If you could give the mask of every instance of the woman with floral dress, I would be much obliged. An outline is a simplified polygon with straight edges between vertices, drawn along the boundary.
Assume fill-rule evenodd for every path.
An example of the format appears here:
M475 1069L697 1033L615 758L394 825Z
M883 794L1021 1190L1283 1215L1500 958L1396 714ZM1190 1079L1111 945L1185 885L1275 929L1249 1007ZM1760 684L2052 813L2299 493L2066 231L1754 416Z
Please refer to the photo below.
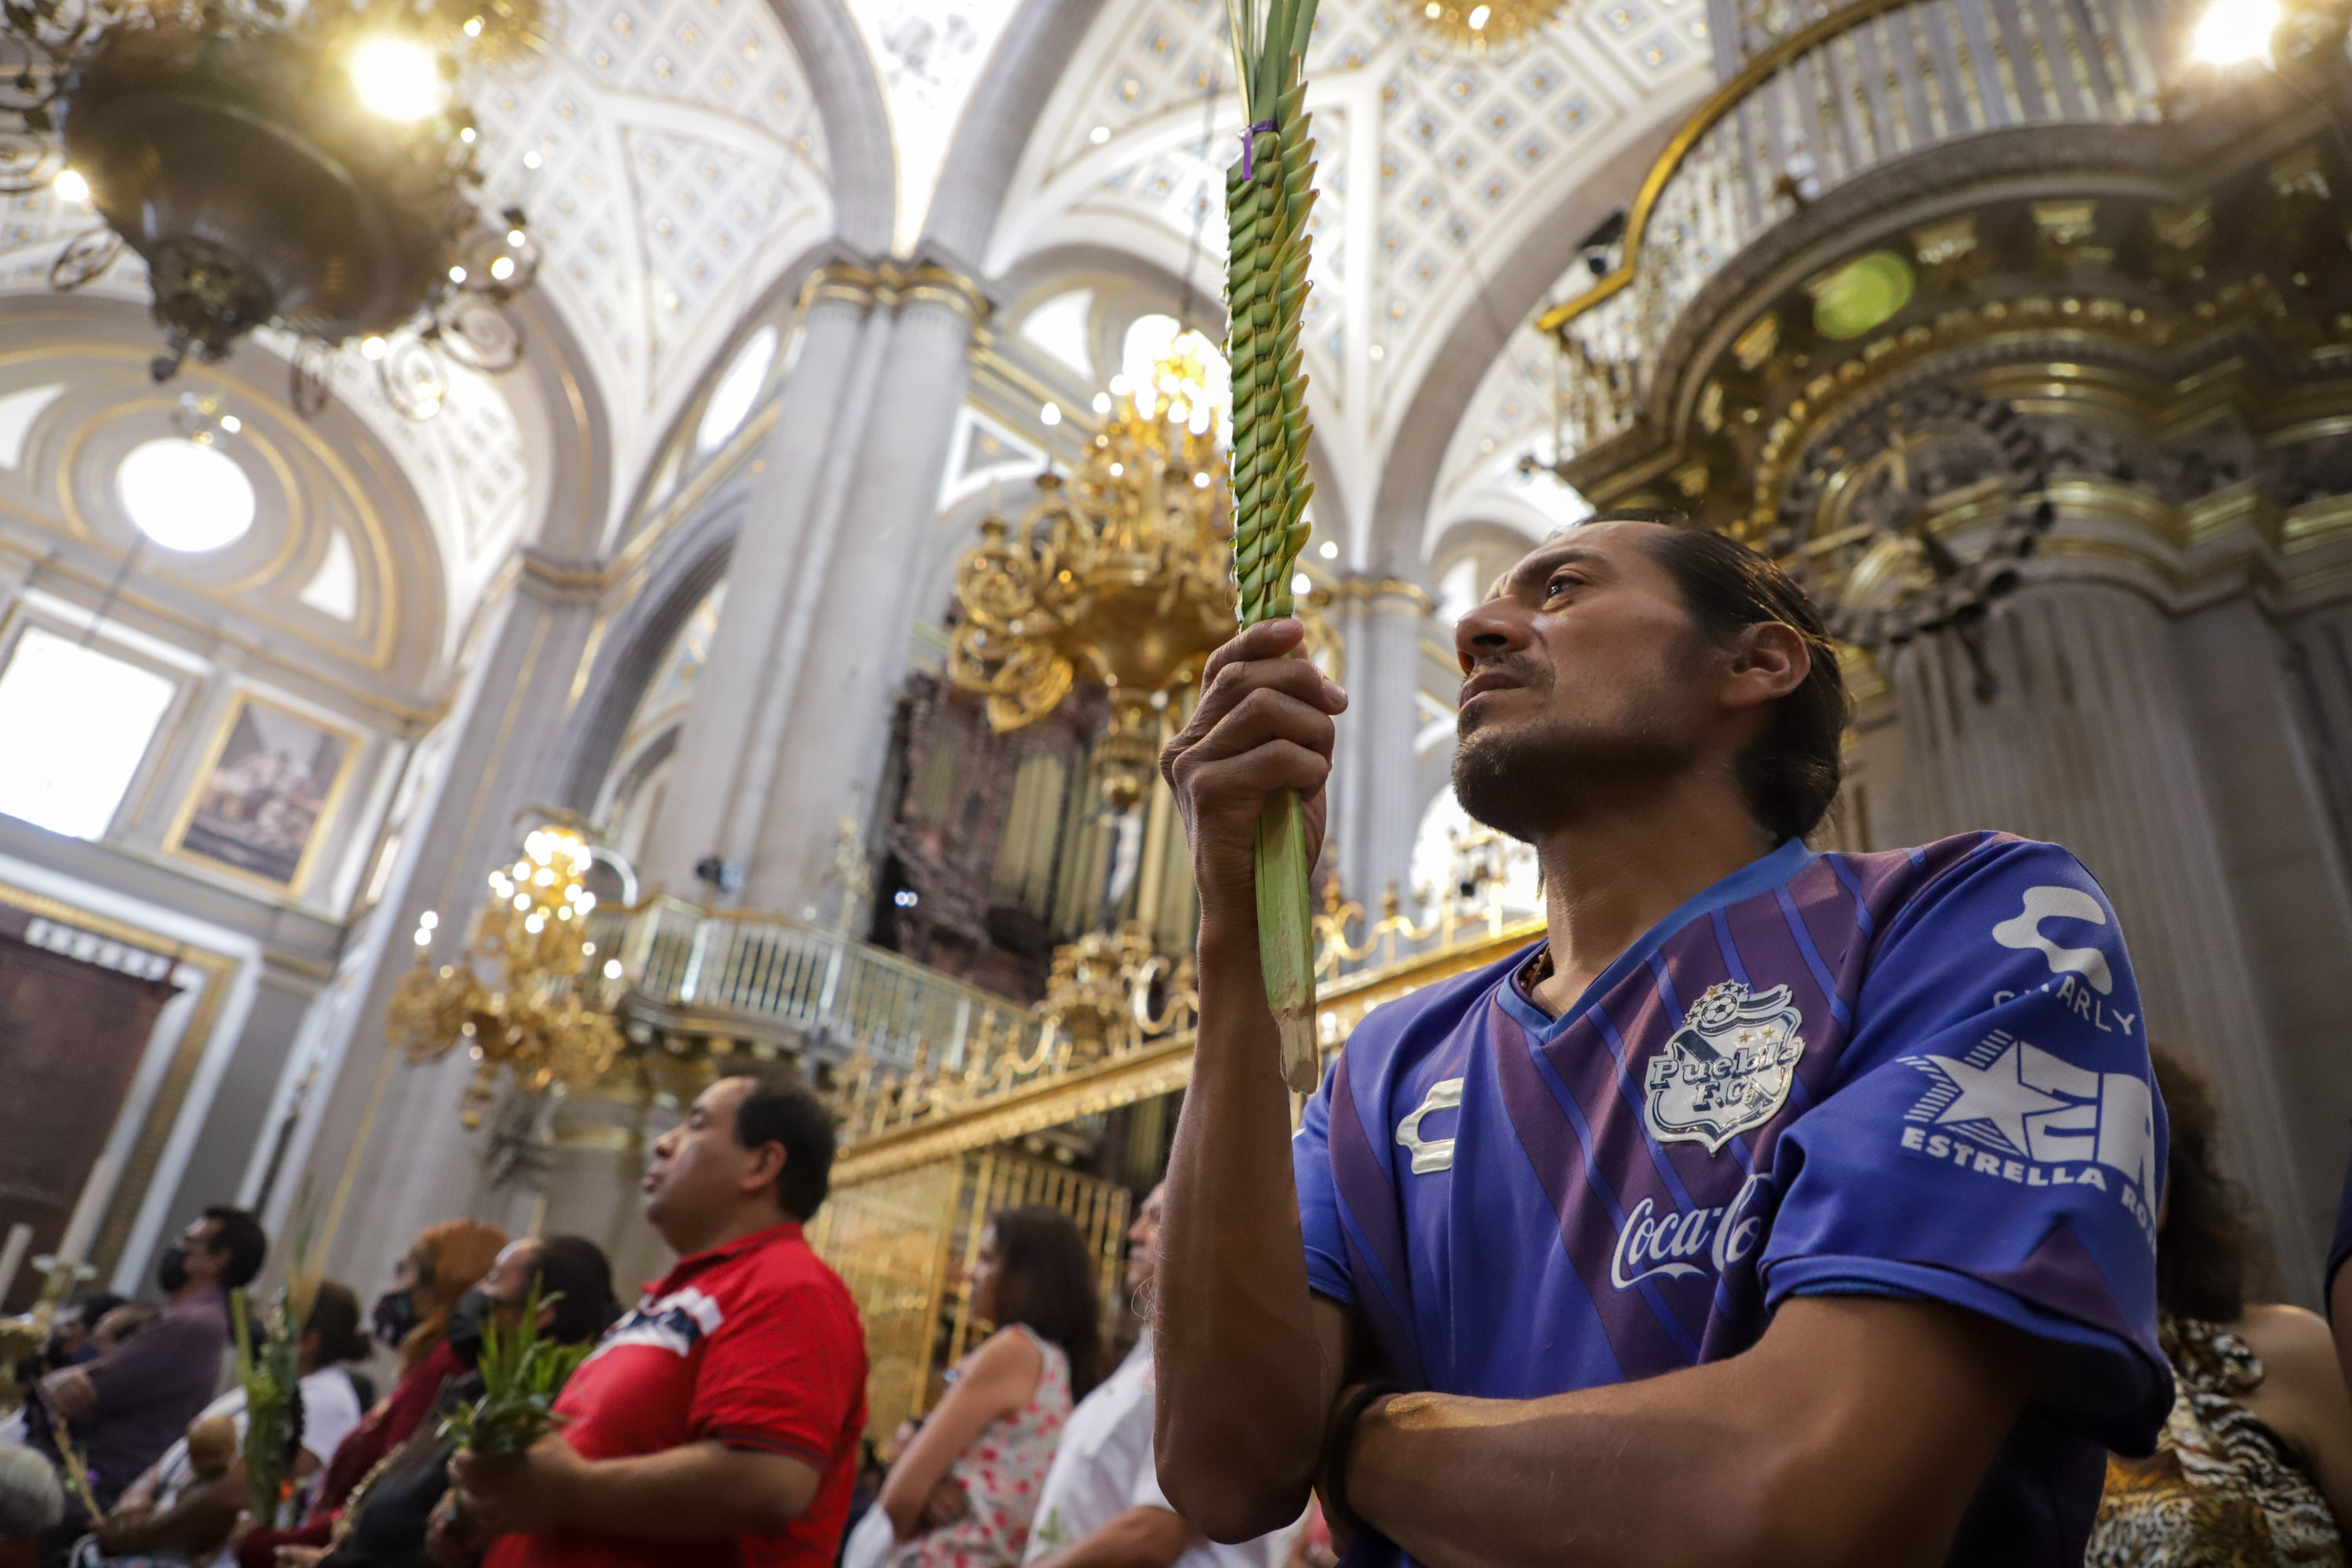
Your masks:
M1089 1388L1100 1326L1089 1250L1073 1221L1057 1208L1033 1206L999 1212L989 1220L970 1283L971 1310L996 1330L952 1372L948 1391L892 1467L877 1500L897 1536L889 1568L1013 1568L1022 1561L1039 1490L1075 1401Z

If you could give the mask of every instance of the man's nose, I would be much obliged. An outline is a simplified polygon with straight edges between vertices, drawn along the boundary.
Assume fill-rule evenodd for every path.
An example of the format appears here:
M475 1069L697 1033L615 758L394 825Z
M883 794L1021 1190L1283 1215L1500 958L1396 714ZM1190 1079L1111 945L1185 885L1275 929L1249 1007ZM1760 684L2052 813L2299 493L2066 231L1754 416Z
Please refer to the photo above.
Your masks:
M1473 673L1479 664L1528 646L1533 634L1527 608L1509 598L1499 597L1486 601L1463 616L1456 623L1454 637L1458 661L1465 676Z

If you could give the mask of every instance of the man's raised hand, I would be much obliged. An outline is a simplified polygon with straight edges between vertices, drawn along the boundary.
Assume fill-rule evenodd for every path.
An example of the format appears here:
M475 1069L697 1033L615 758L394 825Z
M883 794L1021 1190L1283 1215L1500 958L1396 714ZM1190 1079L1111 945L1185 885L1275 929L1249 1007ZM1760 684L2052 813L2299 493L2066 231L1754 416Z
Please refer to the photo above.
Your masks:
M1254 842L1257 818L1267 795L1282 789L1297 789L1306 800L1309 865L1319 852L1326 815L1324 786L1332 764L1334 718L1347 707L1347 695L1302 656L1304 628L1297 619L1280 619L1247 627L1212 656L1203 673L1202 699L1186 727L1162 751L1160 766L1183 814L1204 918L1229 914L1255 921Z

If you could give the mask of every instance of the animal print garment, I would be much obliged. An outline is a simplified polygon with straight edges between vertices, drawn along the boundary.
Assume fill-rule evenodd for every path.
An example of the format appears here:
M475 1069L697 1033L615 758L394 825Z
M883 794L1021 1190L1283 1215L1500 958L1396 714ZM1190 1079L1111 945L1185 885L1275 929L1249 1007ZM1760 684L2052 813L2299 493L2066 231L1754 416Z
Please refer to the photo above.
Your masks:
M2159 1334L2178 1380L2176 1400L2154 1457L2137 1460L2111 1456L2097 1521L2085 1558L2086 1568L2347 1568L2347 1555L2336 1520L2297 1457L2276 1433L2237 1402L2264 1379L2263 1364L2244 1341L2217 1322L2166 1317Z

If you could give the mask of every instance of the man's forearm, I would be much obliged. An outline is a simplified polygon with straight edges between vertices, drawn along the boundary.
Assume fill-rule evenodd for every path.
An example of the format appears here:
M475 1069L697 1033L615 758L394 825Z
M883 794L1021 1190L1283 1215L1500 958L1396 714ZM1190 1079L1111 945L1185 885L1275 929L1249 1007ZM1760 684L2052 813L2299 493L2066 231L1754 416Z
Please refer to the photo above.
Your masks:
M1169 1568L1196 1539L1189 1526L1179 1516L1166 1509L1142 1505L1126 1511L1064 1549L1032 1564L1030 1568Z
M1430 1568L1544 1564L1559 1568L1829 1568L1938 1563L1975 1485L2023 1403L2039 1363L2011 1331L1948 1309L1888 1302L1801 1300L1788 1304L1768 1342L1744 1355L1648 1379L1520 1403L1412 1393L1375 1405L1360 1425L1349 1450L1345 1500L1355 1512Z
M1199 951L1201 1010L1193 1071L1171 1156L1160 1264L1156 1275L1157 1446L1161 1482L1184 1516L1216 1539L1246 1539L1290 1521L1306 1503L1336 1369L1325 1378L1306 1269L1290 1161L1288 1098L1278 1069L1276 1029L1265 1000L1254 921L1221 921L1204 912Z
M776 1532L807 1508L814 1489L789 1486L772 1474L775 1457L705 1441L640 1457L588 1462L567 1500L565 1523L595 1531L646 1539L689 1539Z

